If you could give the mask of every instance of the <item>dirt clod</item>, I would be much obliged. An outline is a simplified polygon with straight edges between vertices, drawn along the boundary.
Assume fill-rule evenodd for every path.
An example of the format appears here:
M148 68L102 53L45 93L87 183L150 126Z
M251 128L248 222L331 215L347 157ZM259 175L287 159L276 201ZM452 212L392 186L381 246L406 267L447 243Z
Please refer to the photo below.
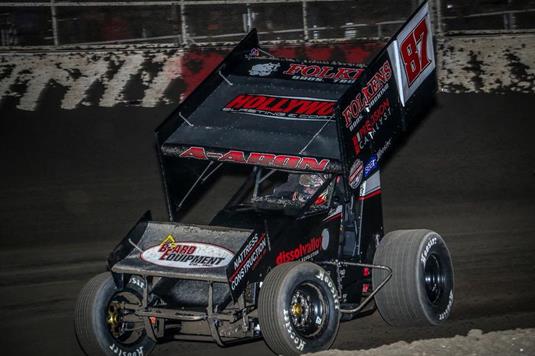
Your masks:
M312 354L315 356L387 356L418 355L422 356L427 355L452 355L464 356L466 355L480 356L526 355L535 355L535 329L520 329L485 333L485 335L482 330L474 329L468 332L467 336L456 336L452 338L446 338L423 340L415 341L409 344L403 341L368 350L345 351L337 350L333 350Z

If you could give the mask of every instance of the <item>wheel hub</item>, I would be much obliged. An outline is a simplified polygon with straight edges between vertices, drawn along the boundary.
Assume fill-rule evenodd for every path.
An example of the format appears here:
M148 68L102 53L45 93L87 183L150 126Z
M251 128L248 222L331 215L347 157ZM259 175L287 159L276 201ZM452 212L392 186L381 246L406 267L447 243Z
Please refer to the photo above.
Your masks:
M303 337L312 337L321 331L327 320L327 309L324 295L318 287L308 283L297 286L293 293L290 302L290 320L296 331Z
M424 277L426 293L431 303L436 304L440 299L442 295L445 288L445 284L446 278L445 273L442 267L438 258L435 254L431 254L427 260L424 267Z
M297 303L295 304L293 304L292 307L291 312L294 317L300 317L302 316L303 308L301 304Z
M115 337L119 337L120 333L119 327L122 321L122 317L119 314L119 309L116 302L111 302L108 306L108 310L106 319L106 323L107 323L114 338Z
M119 291L112 296L105 311L105 315L104 316L106 325L112 337L119 343L125 345L129 345L135 343L144 335L144 326L141 318L136 318L133 310L125 309L125 304L141 304L139 297L128 291Z

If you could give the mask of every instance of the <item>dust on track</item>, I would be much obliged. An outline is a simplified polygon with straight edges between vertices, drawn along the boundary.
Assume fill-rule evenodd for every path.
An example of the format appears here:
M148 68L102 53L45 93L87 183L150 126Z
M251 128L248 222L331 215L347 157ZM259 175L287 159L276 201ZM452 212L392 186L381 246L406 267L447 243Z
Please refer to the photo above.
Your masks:
M535 329L519 329L495 332L484 333L478 329L473 329L465 336L457 335L452 338L442 338L416 341L409 343L402 341L392 344L368 350L349 351L333 350L311 354L315 356L391 356L414 355L434 355L438 356L442 355L453 356L478 355L492 356L515 355L531 355L535 354Z
M103 270L107 253L146 209L152 209L156 219L166 219L157 166L152 143L152 130L172 109L171 105L154 108L83 108L72 111L57 110L60 96L50 92L43 100L49 104L38 112L19 111L7 100L0 108L0 160L3 164L0 195L0 296L1 335L4 342L4 354L81 355L74 337L72 313L77 292L91 276ZM487 331L535 327L535 266L531 261L535 248L535 156L532 141L535 124L531 116L532 95L440 94L436 109L411 135L382 171L385 230L425 226L440 232L448 243L454 260L456 284L456 300L450 321L440 327L407 328L401 329L388 327L377 314L343 324L334 347L345 350L366 349L396 342L452 336L465 333L475 328ZM159 346L154 354L223 355L240 353L260 355L272 355L262 341L222 350L213 344L185 343L170 343Z

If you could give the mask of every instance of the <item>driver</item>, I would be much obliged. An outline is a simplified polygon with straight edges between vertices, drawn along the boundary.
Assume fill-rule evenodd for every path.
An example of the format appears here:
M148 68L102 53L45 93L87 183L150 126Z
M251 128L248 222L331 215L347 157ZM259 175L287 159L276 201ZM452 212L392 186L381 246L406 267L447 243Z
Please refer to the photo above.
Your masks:
M326 176L321 174L289 174L287 182L282 184L279 186L274 188L273 195L280 199L290 199L288 200L304 203L310 199L322 185L326 180ZM326 203L327 199L327 189L315 200L314 205L322 205Z

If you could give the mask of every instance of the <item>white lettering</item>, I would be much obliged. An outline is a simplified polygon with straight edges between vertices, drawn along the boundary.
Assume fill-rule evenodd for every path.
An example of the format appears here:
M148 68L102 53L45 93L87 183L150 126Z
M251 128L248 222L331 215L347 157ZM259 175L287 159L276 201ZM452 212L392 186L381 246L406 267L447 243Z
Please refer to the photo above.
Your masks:
M429 254L430 249L437 243L437 237L433 237L427 244L424 250L421 255L421 261L424 266L426 262Z
M450 315L452 306L453 304L453 290L451 290L449 294L448 303L444 312L439 314L439 320L444 320Z

